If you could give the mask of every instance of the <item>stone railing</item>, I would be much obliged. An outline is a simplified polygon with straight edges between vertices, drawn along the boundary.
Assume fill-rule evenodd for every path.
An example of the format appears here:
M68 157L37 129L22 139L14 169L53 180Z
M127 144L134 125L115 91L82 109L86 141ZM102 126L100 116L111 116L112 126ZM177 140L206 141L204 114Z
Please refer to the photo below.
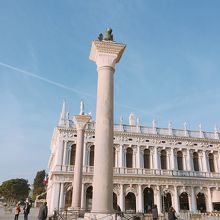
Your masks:
M134 168L115 167L113 168L114 172L114 175L136 175L151 176L151 175L155 176L159 175L158 176L164 175L162 176L184 177L188 177L205 178L220 178L220 173L201 172L197 171L192 171L172 170L168 170L154 169ZM70 165L57 165L53 171L67 172L74 172L74 166ZM93 174L93 166L84 166L83 169L83 173L86 174Z

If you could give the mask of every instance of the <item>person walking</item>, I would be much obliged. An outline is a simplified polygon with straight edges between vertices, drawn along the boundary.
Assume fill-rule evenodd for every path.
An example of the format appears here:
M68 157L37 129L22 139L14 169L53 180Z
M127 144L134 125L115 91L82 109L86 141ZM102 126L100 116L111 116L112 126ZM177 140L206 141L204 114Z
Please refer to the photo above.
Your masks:
M176 212L174 208L172 206L169 208L168 215L168 220L174 220L178 219L176 216Z
M42 204L39 210L38 217L39 220L46 220L48 212L47 203L48 202L44 202L43 205Z
M18 220L19 215L20 211L20 202L17 202L15 209L15 215L14 220Z
M158 211L157 206L155 203L152 208L152 214L153 220L158 220Z
M24 220L28 220L28 215L30 211L31 206L28 200L27 198L23 209L24 213Z

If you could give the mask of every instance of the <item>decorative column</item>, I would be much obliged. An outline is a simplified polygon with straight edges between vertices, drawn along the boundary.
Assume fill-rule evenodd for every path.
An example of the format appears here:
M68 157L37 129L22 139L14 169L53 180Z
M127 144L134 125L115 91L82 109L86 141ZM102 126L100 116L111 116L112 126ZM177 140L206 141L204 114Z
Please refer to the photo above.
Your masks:
M64 183L61 183L60 186L60 191L59 204L59 208L62 209L64 208Z
M161 196L161 194L159 186L155 186L157 187L154 187L154 200L156 205L157 203L158 213L161 213L162 209Z
M85 210L85 185L83 182L82 186L81 195L81 209L84 210Z
M190 197L191 201L191 202L188 203L191 204L191 210L189 211L195 212L196 210L196 200L193 185L191 188L191 199Z
M125 201L124 195L123 184L120 185L120 189L119 202L118 203L120 207L121 211L125 211L125 204L124 199Z
M67 170L67 165L66 167L67 163L67 141L64 141L64 145L63 158L63 171L65 169L66 172Z
M187 166L187 170L190 171L194 171L194 169L192 169L192 153L190 149L187 149L187 164L186 162Z
M175 198L173 198L174 204L173 205L177 213L179 213L179 198L178 193L177 186L174 185L174 193L173 197Z
M119 167L124 167L124 154L123 145L120 145L119 148Z
M142 186L140 185L138 185L138 201L137 208L137 212L141 212L141 214L144 210L143 205L143 199Z
M155 146L154 153L154 161L153 159L154 163L154 169L159 169L158 166L158 154L160 151L160 149Z
M208 172L207 159L207 154L205 150L202 151L203 157L203 170L204 172Z
M74 121L76 125L77 133L76 152L75 162L74 171L73 185L72 202L72 208L78 210L80 209L81 205L81 197L82 177L83 154L84 138L84 133L86 124L88 123L91 117L87 115L84 115L83 108L83 104L81 101L80 115L78 115L74 116Z
M198 157L199 161L198 160L199 164L199 169L200 173L202 171L204 171L203 162L202 158L203 160L202 156L203 156L202 152L198 152L199 159Z
M113 108L114 110L113 103L114 82L113 78L115 69L115 64L119 62L125 48L125 44L120 44L113 41L112 29L107 29L106 34L99 34L99 40L93 40L89 59L97 63L98 76L97 96L96 115L95 142L95 153L94 164L93 187L93 191L92 212L97 213L113 213L113 195L112 197L113 189Z
M211 190L208 186L207 188L207 192L206 201L206 206L207 212L212 212L213 211L212 208L211 194Z
M185 149L183 152L182 150L183 156L183 170L185 170L186 172L187 168L187 153Z
M214 157L214 162L215 172L218 173L219 173L219 170L218 157L219 159L218 154L214 153L213 153Z

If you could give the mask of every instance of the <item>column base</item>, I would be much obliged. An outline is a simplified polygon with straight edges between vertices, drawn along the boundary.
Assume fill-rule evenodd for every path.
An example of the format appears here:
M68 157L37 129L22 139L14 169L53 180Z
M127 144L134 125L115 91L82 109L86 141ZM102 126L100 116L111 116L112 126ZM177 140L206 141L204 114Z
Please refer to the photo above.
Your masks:
M114 213L95 213L89 212L91 213L85 213L84 218L86 220L96 220L100 219L105 220L115 220L116 218L116 214Z

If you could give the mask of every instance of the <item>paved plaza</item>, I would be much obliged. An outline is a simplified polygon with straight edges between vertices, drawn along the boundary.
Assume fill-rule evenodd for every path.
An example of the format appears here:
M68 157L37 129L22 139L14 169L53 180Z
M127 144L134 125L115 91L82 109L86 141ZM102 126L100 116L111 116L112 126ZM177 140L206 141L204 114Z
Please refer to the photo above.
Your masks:
M14 210L10 213L6 212L8 213L6 213L3 207L0 207L0 220L14 220ZM37 220L38 210L40 209L36 208L31 208L30 212L29 217L28 219L31 220ZM24 216L22 212L21 213L19 216L19 219L17 220L23 220L24 218Z

